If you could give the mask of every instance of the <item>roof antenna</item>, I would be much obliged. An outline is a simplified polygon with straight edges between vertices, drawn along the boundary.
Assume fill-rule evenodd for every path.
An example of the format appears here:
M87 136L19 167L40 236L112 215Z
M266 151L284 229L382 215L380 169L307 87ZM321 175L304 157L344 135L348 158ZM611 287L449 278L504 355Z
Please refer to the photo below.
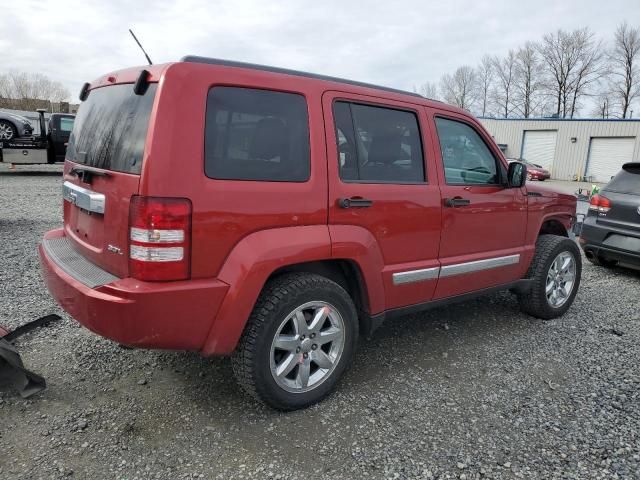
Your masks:
M129 31L133 38L140 48L144 54L149 64L149 65L153 65L151 60L139 41L131 29L129 29Z

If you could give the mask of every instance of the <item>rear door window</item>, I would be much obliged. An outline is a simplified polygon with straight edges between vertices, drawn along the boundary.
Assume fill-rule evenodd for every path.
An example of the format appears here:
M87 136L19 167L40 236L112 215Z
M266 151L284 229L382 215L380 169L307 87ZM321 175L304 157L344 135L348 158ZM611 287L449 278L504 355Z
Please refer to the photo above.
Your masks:
M141 172L144 148L149 120L157 87L157 83L151 83L143 96L133 93L133 84L123 84L97 88L91 91L88 97L81 105L75 120L71 119L73 126L66 157L71 161L103 169L136 174Z
M293 182L303 182L309 179L310 169L309 125L306 100L303 95L265 90L233 87L214 87L209 90L207 101L205 145L205 172L208 177L216 179Z
M425 183L424 161L418 121L415 113L396 109L339 101L334 104L334 112L340 173L342 180L369 183Z

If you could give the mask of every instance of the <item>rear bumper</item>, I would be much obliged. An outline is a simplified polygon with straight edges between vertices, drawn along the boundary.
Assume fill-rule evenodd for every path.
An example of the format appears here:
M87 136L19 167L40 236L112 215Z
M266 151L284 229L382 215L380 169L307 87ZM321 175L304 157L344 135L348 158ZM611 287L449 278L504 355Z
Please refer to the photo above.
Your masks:
M117 279L109 283L91 288L69 273L69 269L62 268L41 244L39 250L42 271L48 290L61 307L80 323L97 334L123 344L139 347L184 350L200 350L209 333L217 312L230 286L216 279L194 280L175 282L144 282L131 278ZM63 229L46 233L43 242L64 236Z
M640 268L640 248L633 247L633 245L640 245L640 236L624 231L614 230L597 225L591 217L587 217L582 227L579 243L587 256L591 255L608 260L613 260Z

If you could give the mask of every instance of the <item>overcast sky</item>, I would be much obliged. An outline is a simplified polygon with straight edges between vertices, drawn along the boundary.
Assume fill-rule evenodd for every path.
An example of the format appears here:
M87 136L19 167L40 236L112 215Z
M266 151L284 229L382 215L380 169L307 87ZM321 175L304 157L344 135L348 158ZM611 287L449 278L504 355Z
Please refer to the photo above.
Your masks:
M640 26L640 0L538 0L534 1L500 0L437 1L419 0L349 1L319 0L256 1L156 0L16 0L5 0L0 10L0 74L9 70L40 72L65 84L71 91L74 99L82 84L110 71L145 63L144 57L126 30L132 27L155 63L176 61L186 53L287 67L408 89L427 81L437 81L441 75L463 64L475 65L485 53L502 55L526 41L539 39L544 33L558 29L572 29L588 26L603 40L609 41L617 24L624 20Z

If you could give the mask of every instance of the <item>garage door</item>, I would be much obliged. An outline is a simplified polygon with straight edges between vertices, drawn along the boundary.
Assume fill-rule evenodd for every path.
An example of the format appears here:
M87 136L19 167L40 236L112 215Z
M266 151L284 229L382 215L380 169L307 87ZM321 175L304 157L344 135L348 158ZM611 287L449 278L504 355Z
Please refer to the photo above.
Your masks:
M618 173L624 163L632 162L635 142L635 138L631 137L625 138L604 138L592 137L590 143L586 177L591 176L593 181L605 183Z
M557 131L538 131L532 130L524 132L524 140L522 152L522 158L529 162L540 165L551 172L555 156Z

